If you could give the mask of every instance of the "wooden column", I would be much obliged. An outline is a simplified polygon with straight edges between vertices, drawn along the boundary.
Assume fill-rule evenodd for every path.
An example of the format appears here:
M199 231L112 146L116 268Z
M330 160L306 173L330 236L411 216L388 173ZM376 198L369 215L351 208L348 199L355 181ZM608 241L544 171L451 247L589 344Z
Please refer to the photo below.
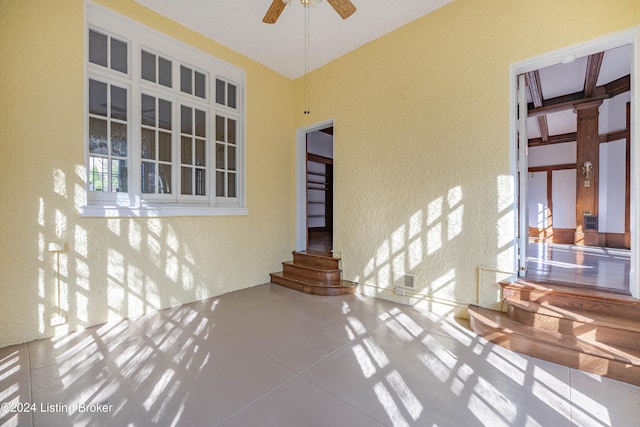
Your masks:
M598 230L585 230L584 215L598 215L598 184L599 162L599 136L598 123L599 107L603 100L598 100L574 105L574 111L577 115L577 142L576 217L576 230L574 243L578 245L588 245L599 246L601 242ZM583 173L583 165L587 162L591 162L593 169L591 174L587 179Z

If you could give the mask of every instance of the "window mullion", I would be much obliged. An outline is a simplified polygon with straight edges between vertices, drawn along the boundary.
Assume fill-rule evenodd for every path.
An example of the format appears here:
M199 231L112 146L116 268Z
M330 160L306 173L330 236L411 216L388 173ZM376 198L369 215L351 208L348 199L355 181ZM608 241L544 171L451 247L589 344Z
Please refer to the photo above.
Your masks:
M181 143L180 114L179 116L180 102L175 96L171 98L172 106L172 127L171 131L172 139L172 172L174 185L175 201L179 202L181 198L182 179L181 178L181 156L180 151ZM175 85L174 76L175 74L172 69L172 85ZM172 68L174 65L178 61L172 61Z
M140 76L141 68L140 45L137 41L132 41L131 68L132 84L132 88L130 97L131 101L131 135L130 170L131 168L130 197L133 206L140 206L142 194L141 183L141 131L142 127L141 104L141 97Z

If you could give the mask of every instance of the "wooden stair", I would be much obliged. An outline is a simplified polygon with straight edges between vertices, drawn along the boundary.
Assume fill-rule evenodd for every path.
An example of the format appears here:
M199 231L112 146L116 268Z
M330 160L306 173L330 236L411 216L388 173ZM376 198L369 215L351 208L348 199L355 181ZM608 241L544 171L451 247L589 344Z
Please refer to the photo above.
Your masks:
M270 274L272 283L280 285L303 292L315 295L334 296L354 293L357 285L357 283L344 280L341 279L341 271L339 267L340 258L333 257L332 254L324 252L308 251L301 252L293 251L293 261L283 262L283 271Z
M535 357L640 386L640 301L627 296L600 292L559 284L548 283L542 284L519 280L513 283L502 284L506 313L470 305L469 310L471 326L474 331L489 340L506 348Z

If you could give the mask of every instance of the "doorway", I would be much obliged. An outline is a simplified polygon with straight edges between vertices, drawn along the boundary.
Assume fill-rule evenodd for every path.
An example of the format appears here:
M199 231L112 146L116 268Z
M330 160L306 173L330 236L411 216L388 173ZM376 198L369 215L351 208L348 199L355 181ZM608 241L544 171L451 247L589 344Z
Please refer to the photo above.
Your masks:
M631 114L639 89L630 84L637 73L635 59L638 47L635 41L638 30L634 29L548 54L512 66L512 172L518 183L515 205L518 214L516 263L521 277L535 281L562 281L559 276L572 283L621 290L638 298L640 291L636 255L636 234L638 189L637 174L631 166L637 164L638 152L631 141L638 141L638 133ZM517 97L517 86L525 87L525 92ZM516 104L520 107L522 120L518 120ZM626 64L626 70L620 71L620 64ZM566 76L574 77L565 82Z
M333 248L334 213L333 204L334 185L333 172L334 151L333 121L331 120L306 127L298 130L296 134L296 251L312 251L330 255Z
M331 254L333 247L333 126L316 131L307 133L307 161L306 165L307 169L306 183L307 195L307 251L320 252L327 254Z

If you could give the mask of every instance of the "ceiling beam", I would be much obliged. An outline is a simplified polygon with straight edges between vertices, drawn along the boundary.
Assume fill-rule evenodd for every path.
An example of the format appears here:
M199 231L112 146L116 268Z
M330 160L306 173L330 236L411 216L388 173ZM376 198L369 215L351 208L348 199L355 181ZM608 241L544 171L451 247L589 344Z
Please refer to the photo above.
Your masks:
M607 93L614 97L623 93L630 91L630 75L627 75L604 85L605 91Z
M619 140L622 140L626 139L627 135L627 129L623 129L621 130L615 131L604 134L599 135L599 141L600 143L611 142Z
M594 95L590 97L586 97L582 91L545 100L542 107L536 108L531 102L528 107L528 117L535 117L540 115L572 109L578 103L589 102L608 99L629 91L630 89L630 75L627 75L604 85L598 86L594 89Z
M577 137L576 131L569 133L549 136L548 142L544 143L542 138L532 138L528 140L528 147L534 147L544 145L563 143L576 141Z
M542 89L540 79L539 70L537 70L526 73L526 82L529 88L533 104L537 108L543 107L543 100Z
M549 136L548 142L543 142L542 138L530 138L528 141L528 147L535 147L560 143L573 142L577 140L577 132L571 132L569 133L561 134ZM627 128L599 135L599 142L603 143L626 139Z
M577 92L564 95L549 99L543 101L543 106L538 109L530 102L527 114L530 117L535 117L544 114L555 113L559 111L572 110L575 104L586 102L599 101L612 98L616 96L631 90L631 75L627 75L604 85L596 87L594 91L594 95L589 97L584 96L584 91Z
M541 115L537 117L537 119L540 131L541 137L542 142L545 144L549 142L549 131L548 127L547 116L545 115Z
M584 92L585 97L589 97L593 96L596 88L598 78L600 73L602 62L604 56L604 52L600 52L595 54L589 55L587 61L587 66L585 75Z
M543 96L539 70L534 70L526 74L526 80L534 107L539 108L543 106ZM539 115L537 119L541 136L543 143L547 143L549 140L548 124L546 115Z

